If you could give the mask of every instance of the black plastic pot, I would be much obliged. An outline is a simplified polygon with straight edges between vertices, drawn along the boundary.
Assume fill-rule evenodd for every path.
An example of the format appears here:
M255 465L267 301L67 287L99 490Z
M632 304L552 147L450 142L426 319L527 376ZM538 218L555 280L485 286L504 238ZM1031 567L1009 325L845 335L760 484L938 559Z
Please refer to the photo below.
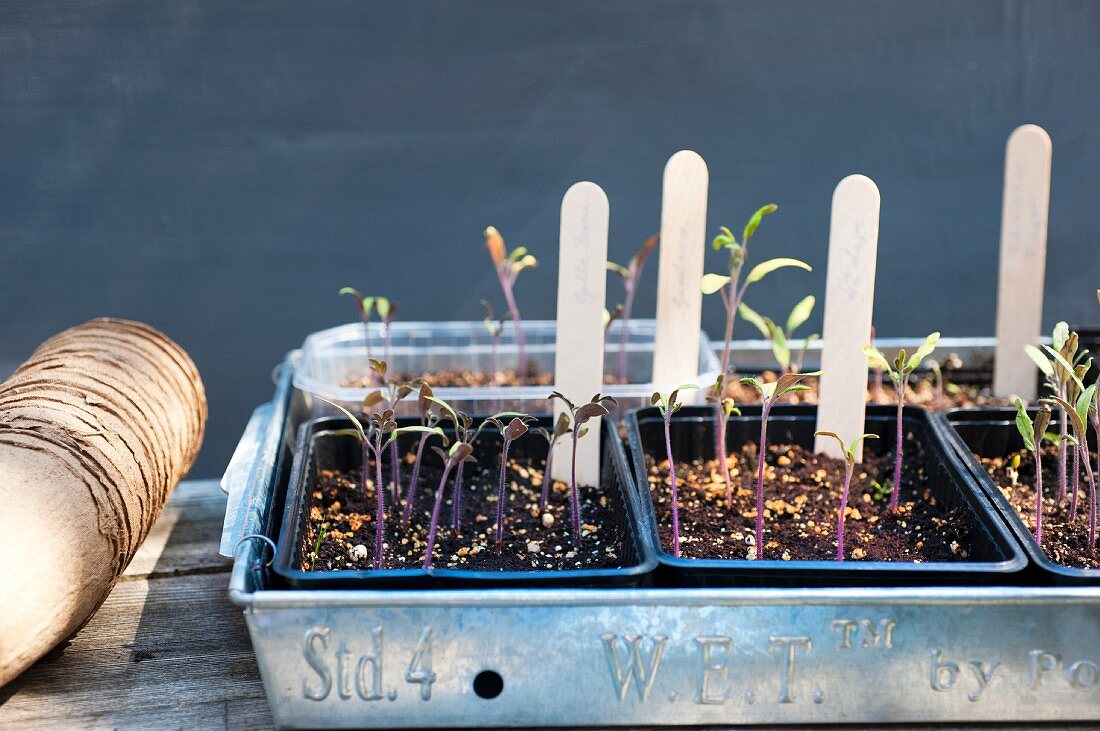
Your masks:
M1015 425L1016 409L955 409L940 414L939 425L945 443L959 455L959 459L965 464L1022 546L1031 564L1027 574L1035 583L1076 584L1100 584L1100 569L1086 569L1063 566L1051 560L1041 548L1031 531L1010 504L974 455L985 457L1002 457L1023 448L1023 441Z
M963 506L970 513L973 525L969 561L932 563L745 560L678 558L661 548L643 455L664 459L665 452L662 417L655 407L628 412L627 425L632 447L636 483L645 494L641 500L648 508L646 517L650 540L657 549L659 583L697 586L838 587L860 586L985 585L1014 583L1028 562L973 477L954 451L947 450L939 441L929 411L907 406L903 416L905 426L922 443L933 480L935 498L946 507ZM678 462L715 457L714 414L712 407L687 407L674 414L670 431L673 453ZM775 406L769 418L768 439L771 444L795 444L812 449L817 406ZM731 452L759 439L761 407L745 406L742 415L729 418L726 445ZM882 437L866 448L892 445L896 421L895 406L868 406L865 431Z
M642 526L642 511L615 425L610 419L604 419L601 435L602 474L610 490L616 528L623 531L622 567L561 571L541 570L525 572L481 571L449 568L319 571L300 570L300 539L306 525L308 497L313 492L317 468L358 469L361 463L361 447L355 437L332 434L336 430L350 428L350 421L341 417L327 417L303 423L299 430L273 570L289 587L297 589L428 589L458 587L478 588L599 587L638 587L656 567L655 552ZM512 443L510 454L516 457L531 456L545 459L546 441L531 434ZM489 454L494 461L500 458L500 436L485 431L476 443L475 456ZM551 417L542 417L537 424L552 429ZM398 425L405 426L416 422L402 418ZM433 494L435 486L423 485L422 489ZM409 446L415 441L414 435L406 435Z

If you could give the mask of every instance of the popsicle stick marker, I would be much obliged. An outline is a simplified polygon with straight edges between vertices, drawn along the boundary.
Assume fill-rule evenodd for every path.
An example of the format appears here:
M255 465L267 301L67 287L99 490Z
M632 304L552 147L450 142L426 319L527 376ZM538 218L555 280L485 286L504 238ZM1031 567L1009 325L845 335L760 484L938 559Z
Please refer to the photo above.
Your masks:
M609 207L606 195L599 186L591 182L579 182L570 187L563 198L561 210L555 370L555 389L577 404L585 403L602 390L604 349L603 312L605 304ZM600 485L600 418L587 422L589 434L578 441L576 473L578 487ZM572 461L571 439L561 439L556 447L552 465L553 479L569 483ZM554 400L554 417L567 410L560 401Z
M655 342L652 381L659 384L689 382L697 377L702 296L699 284L703 271L706 246L706 217L709 174L705 161L695 151L683 150L673 155L666 164L663 181Z
M1045 270L1052 146L1048 134L1040 127L1028 124L1017 128L1009 137L1006 148L996 323L997 344L995 352L993 390L996 396L1005 397L1017 396L1030 401L1037 397L1038 377L1035 366L1024 354L1023 346L1035 343L1040 338Z
M816 431L833 431L850 441L864 432L868 366L862 347L870 342L876 266L880 204L880 194L874 182L863 175L849 175L838 184L833 194L827 266L819 401ZM814 450L844 460L844 453L835 440L826 436L817 436ZM855 461L862 460L862 443L856 445Z

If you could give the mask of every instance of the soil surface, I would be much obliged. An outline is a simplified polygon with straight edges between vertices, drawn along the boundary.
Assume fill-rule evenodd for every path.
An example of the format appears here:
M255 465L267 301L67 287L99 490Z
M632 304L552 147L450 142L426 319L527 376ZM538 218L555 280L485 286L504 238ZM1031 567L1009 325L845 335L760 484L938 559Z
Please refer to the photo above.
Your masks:
M921 446L909 434L904 453L901 500L897 514L888 510L889 495L875 481L889 484L893 474L893 455L864 452L864 462L854 470L845 523L845 557L850 560L905 562L961 562L968 558L971 521L965 508L946 509L937 503L928 483ZM837 526L845 463L794 445L769 445L765 473L764 558L772 560L836 560ZM757 445L748 444L727 458L734 488L732 508L727 506L726 487L718 459L677 464L682 557L755 560L755 518ZM662 549L672 553L671 500L667 458L657 463L646 454L649 482L657 516Z
M580 488L581 537L579 547L574 546L568 484L554 481L545 514L538 510L545 460L509 460L505 526L501 548L496 549L495 534L499 480L499 455L491 467L466 464L460 507L460 532L453 529L453 473L448 482L433 553L433 567L486 571L570 570L621 567L627 528L616 524L612 487ZM298 548L303 571L370 570L374 565L375 525L375 489L373 479L369 480L365 497L359 486L359 471L319 470L308 504L309 516L303 542ZM431 509L442 472L437 455L425 455L410 526L400 525L404 499L396 509L387 498L383 567L387 569L420 569L424 561ZM408 453L402 475L407 489L414 454ZM328 524L315 561L314 550L321 525ZM388 479L388 459L382 474Z
M907 403L933 410L940 410L952 408L978 408L1014 406L1010 400L993 396L988 382L984 384L957 384L947 381L942 390L938 389L931 375L913 374L906 396ZM885 376L885 381L879 389L872 378L868 385L867 402L875 404L897 404L896 393L889 378ZM727 392L739 404L760 402L760 394L754 387L740 383L737 376L733 376L727 386ZM810 387L808 391L792 393L784 397L783 402L794 404L816 404L818 400L818 379L810 378L803 383ZM766 382L776 381L780 374L772 371L765 371L759 375Z
M555 386L553 372L537 370L532 371L524 382L520 382L516 369L508 369L498 373L495 380L492 375L480 371L460 370L448 370L414 374L406 373L400 375L399 382L409 382L419 378L434 388L455 387L499 387L542 386L551 389ZM377 387L377 381L363 376L358 376L341 382L341 386L359 388ZM614 375L605 374L603 382L606 386L620 383Z
M437 371L426 373L401 373L398 382L407 382L417 379L421 379L433 387L485 387L498 386L502 387L531 386L545 386L552 389L554 380L552 372L533 369L521 384L516 369L508 369L497 373L496 378L485 372L461 369ZM340 384L345 387L368 388L378 385L377 379L361 375L349 379Z
M1088 550L1088 484L1083 465L1079 476L1076 518L1070 512L1070 496L1072 492L1072 454L1067 461L1068 481L1067 496L1064 500L1057 500L1059 488L1059 461L1057 448L1047 444L1042 453L1043 479L1043 532L1042 549L1051 560L1064 566L1079 568L1100 568L1100 550ZM1016 512L1034 535L1035 525L1035 465L1033 455L1023 450L1003 457L989 458L976 456Z

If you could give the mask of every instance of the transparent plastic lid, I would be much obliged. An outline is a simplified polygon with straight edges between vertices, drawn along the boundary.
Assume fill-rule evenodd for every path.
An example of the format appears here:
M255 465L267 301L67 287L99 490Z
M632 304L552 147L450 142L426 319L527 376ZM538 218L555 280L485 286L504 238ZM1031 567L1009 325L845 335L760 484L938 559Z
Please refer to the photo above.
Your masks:
M469 371L489 374L493 370L494 346L485 325L479 321L443 321L439 322L398 322L391 324L388 350L381 323L370 323L370 357L387 360L390 372L405 377L428 376L437 397L469 413L488 413L504 410L515 410L533 414L551 412L547 398L553 385L438 387L429 376L444 371ZM305 340L293 384L308 397L319 397L356 409L373 387L364 385L368 374L367 342L363 324L354 323L314 333ZM621 348L622 322L612 322L605 342L605 374L610 381L618 373L620 352L625 353L626 383L606 383L601 393L615 397L623 410L647 404L652 392L669 384L652 384L653 347L656 330L655 319L631 320L627 326L625 351ZM529 369L552 375L555 354L556 321L525 321L523 325ZM705 333L701 331L697 382L702 388L716 381L720 366L713 347ZM497 371L518 368L518 351L514 327L508 322L500 336L495 355ZM310 398L315 413L326 410L323 402ZM413 399L399 411L406 414L415 405Z

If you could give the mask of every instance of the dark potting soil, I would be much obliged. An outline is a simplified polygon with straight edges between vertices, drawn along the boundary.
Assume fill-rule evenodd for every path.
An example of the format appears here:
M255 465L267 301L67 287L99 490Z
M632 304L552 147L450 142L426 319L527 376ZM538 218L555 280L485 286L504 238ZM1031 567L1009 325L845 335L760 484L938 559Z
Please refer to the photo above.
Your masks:
M621 567L624 542L629 538L616 526L610 488L580 488L582 526L579 549L574 546L568 484L554 481L545 513L538 510L545 460L524 460L509 459L507 498L502 546L498 553L495 540L499 470L499 460L493 468L467 464L462 490L460 532L453 530L453 474L448 481L433 553L433 567L486 571L572 570ZM370 570L374 565L375 527L375 495L373 478L368 481L366 497L359 488L359 471L320 470L308 504L309 516L299 552L303 571ZM423 564L432 507L442 470L435 455L425 457L409 527L400 526L404 500L395 508L387 497L383 569L419 569ZM408 453L401 473L407 489L413 455ZM313 555L319 529L327 522L328 526L315 561ZM388 458L383 465L383 479L389 486Z
M465 369L454 369L421 373L403 373L398 377L398 382L407 382L417 379L421 379L433 387L514 387L522 385L553 387L554 375L548 371L533 369L522 383L515 368L497 372L495 380L493 374ZM377 386L377 380L361 375L349 379L340 385L351 387L366 388Z
M455 387L474 387L478 388L495 387L540 386L547 387L547 396L554 385L554 374L549 371L532 369L526 379L521 382L515 369L508 369L497 373L495 378L489 373L464 369L435 371L426 373L405 373L400 375L398 382L409 382L419 378L434 388ZM342 381L341 386L357 388L369 388L377 385L377 380L360 375ZM604 376L604 384L615 384L619 382L615 376L608 374Z
M946 509L938 505L929 486L920 443L908 437L904 451L901 500L896 514L888 510L889 495L876 485L893 480L893 454L875 454L865 449L863 464L857 465L852 480L845 525L845 557L850 560L904 562L946 562L967 560L971 519L963 508ZM764 480L764 558L772 560L835 560L837 552L837 522L844 476L844 462L789 445L769 445ZM747 443L740 451L728 455L733 490L733 506L727 508L726 487L718 459L677 464L682 557L755 560L755 539L757 447ZM667 458L655 463L650 454L645 459L656 512L661 546L667 552L672 553L671 498Z
M1078 496L1076 517L1071 513L1072 473L1072 453L1067 457L1067 495L1064 500L1058 500L1059 482L1059 460L1057 447L1045 445L1042 454L1043 478L1043 538L1040 546L1052 561L1067 567L1092 569L1100 568L1100 553L1097 549L1089 550L1088 539L1088 484L1083 464L1078 479ZM1034 534L1035 522L1035 462L1030 452L1023 450L1002 457L991 458L976 456L1017 514Z
M1007 399L992 396L991 385L946 383L942 391L938 389L931 375L919 374L913 376L906 394L906 403L934 410L940 410L952 408L976 408L1012 406L1012 402ZM738 403L760 403L760 392L750 385L742 384L734 377L727 385L727 393ZM896 392L887 377L879 390L872 381L868 385L867 403L875 404L897 404ZM809 378L804 382L811 390L788 394L784 401L793 404L816 404L818 400L818 384L816 378ZM773 371L765 371L759 375L764 382L776 381L780 375Z

